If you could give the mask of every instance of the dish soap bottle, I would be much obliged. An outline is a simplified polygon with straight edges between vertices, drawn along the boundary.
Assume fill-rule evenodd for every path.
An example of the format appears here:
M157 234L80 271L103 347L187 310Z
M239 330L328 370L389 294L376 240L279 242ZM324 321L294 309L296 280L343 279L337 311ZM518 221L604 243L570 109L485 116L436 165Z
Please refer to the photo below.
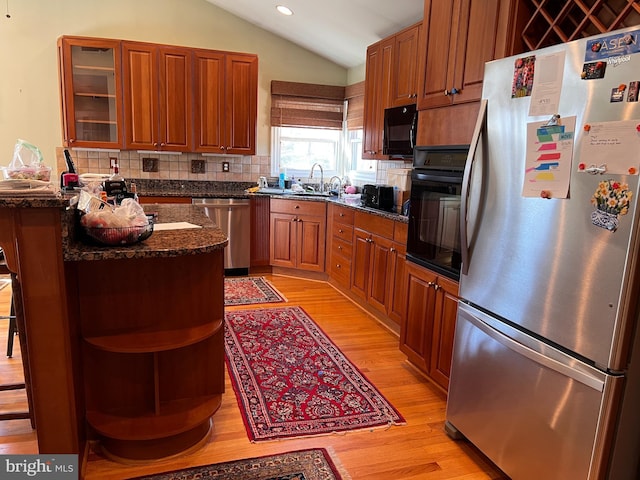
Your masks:
M284 189L285 187L285 180L287 180L287 175L286 168L282 167L280 168L279 179L279 187L280 189Z

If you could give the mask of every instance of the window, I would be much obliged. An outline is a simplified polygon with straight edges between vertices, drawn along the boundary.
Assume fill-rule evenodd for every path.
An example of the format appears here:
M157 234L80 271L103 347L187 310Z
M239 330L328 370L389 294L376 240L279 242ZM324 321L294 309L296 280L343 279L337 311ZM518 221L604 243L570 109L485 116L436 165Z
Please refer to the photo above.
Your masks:
M305 178L309 176L312 167L316 162L322 166L325 179L338 174L339 168L342 130L316 128L284 127L273 127L272 144L274 148L274 156L278 162L272 162L272 175L277 176L281 168L286 169L288 177Z
M271 111L272 143L271 176L278 176L281 169L286 169L288 177L307 179L315 162L322 165L325 181L334 175L342 176L349 175L351 179L370 181L375 180L376 166L375 161L362 160L362 128L364 88L364 82L347 87L272 81L271 88L272 107Z
M376 176L377 164L375 160L370 160L362 159L363 128L346 131L346 135L348 146L346 150L347 158L347 166L346 171L351 181L356 180L360 182L371 183L375 182Z

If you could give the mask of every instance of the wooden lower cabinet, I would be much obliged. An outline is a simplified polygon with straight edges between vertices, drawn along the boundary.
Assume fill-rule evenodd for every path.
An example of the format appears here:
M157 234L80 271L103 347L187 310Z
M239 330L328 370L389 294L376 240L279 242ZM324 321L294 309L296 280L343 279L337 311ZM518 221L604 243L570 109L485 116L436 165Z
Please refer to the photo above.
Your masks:
M458 283L413 263L406 262L406 311L401 324L400 335L400 350L407 355L409 361L422 371L444 390L448 390L456 318L457 314Z
M334 283L342 289L348 290L350 286L351 274L351 268L353 249L354 213L353 209L333 204L329 204L328 209L327 248L328 255L327 260L327 272Z
M389 295L387 305L387 314L392 321L399 325L401 324L406 310L406 253L407 233L408 225L405 223L395 222L394 229L394 244L392 248L393 259L392 268L393 273L390 278Z
M270 200L268 196L252 196L250 199L250 220L251 224L250 255L250 268L255 268L268 267L270 263Z
M396 221L363 212L355 212L353 244L351 293L363 300L370 306L389 317L393 321L399 324L404 308L404 283L402 279L406 262L405 258L406 250L406 225Z
M326 203L318 202L278 199L271 199L270 228L270 262L272 266L285 267L310 271L325 272L326 207Z
M213 415L220 407L224 391L223 296L223 249L207 253L177 257L87 261L75 262L67 267L67 280L74 287L77 315L80 321L81 353L87 421L109 458L144 461L168 457L202 444L207 441Z

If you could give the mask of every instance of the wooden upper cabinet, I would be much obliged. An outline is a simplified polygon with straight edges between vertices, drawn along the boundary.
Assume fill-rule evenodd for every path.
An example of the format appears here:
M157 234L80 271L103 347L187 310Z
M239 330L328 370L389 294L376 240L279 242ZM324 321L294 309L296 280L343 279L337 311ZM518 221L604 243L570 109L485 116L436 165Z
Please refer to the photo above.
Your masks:
M386 159L382 152L383 146L383 133L384 111L389 105L389 94L391 86L391 79L393 59L394 36L367 47L364 110L363 152L362 159Z
M62 107L63 142L66 147L121 148L123 144L122 125L121 48L119 40L63 36L58 41L58 51L60 86L60 92Z
M226 59L225 105L226 117L226 139L225 152L232 154L250 155L255 153L257 105L258 59L256 55L227 54Z
M399 106L416 103L418 90L417 85L418 73L418 48L422 23L421 22L396 34L394 40L394 46L392 58L393 72L391 86L389 96L389 106Z
M516 0L425 0L423 30L420 45L419 85L418 108L425 109L480 100L485 62L513 54L513 49Z
M139 149L177 151L192 151L193 113L192 61L191 50L187 48L134 42L122 42L123 60L125 149Z
M195 108L195 121L196 133L195 150L213 153L224 153L224 130L222 126L224 119L224 112L225 56L224 52L198 50L195 54L194 66L195 70L195 93L196 97Z
M195 122L196 140L195 151L211 153L249 155L255 154L257 106L258 57L254 55L199 50L195 52Z

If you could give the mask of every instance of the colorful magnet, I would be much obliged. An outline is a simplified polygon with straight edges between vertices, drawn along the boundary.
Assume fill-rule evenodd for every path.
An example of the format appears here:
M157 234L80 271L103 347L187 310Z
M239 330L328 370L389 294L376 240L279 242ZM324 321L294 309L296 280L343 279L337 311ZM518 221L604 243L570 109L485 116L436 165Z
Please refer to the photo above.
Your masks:
M591 219L593 224L611 231L615 231L619 224L619 216L628 214L629 205L633 195L626 183L622 183L612 179L600 181L597 189L592 197L591 202L597 209L591 214Z
M633 81L629 83L629 89L627 98L627 102L638 102L638 95L640 83L640 81Z
M535 68L535 56L536 55L515 59L512 87L512 98L518 98L530 96L532 91Z
M583 69L581 73L581 78L585 80L591 80L604 78L606 69L606 62L602 61L596 62L583 64Z

